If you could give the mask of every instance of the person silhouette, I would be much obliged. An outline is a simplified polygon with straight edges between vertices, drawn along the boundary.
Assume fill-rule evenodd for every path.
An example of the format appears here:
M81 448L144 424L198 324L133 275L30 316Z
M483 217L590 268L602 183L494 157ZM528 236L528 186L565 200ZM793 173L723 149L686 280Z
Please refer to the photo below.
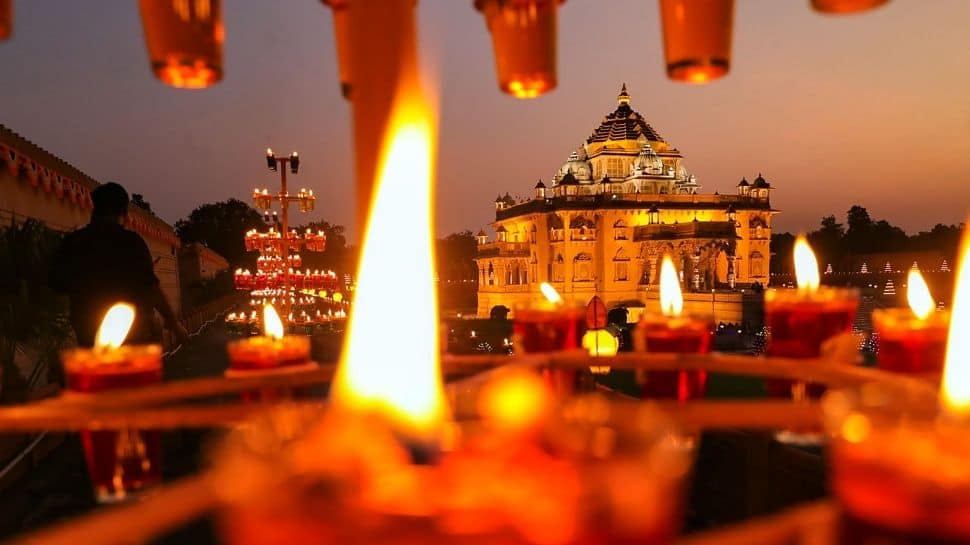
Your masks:
M136 318L125 342L132 344L152 342L158 338L153 329L153 311L157 310L170 330L175 334L179 342L185 342L188 336L160 287L159 279L154 273L152 256L145 241L135 232L125 229L122 224L128 213L129 199L127 191L118 183L108 182L91 191L93 210L89 224L65 236L54 258L49 278L49 286L56 292L68 296L70 304L70 319L79 346L88 347L93 346L97 330L104 315L111 306L118 302L127 302L136 308Z

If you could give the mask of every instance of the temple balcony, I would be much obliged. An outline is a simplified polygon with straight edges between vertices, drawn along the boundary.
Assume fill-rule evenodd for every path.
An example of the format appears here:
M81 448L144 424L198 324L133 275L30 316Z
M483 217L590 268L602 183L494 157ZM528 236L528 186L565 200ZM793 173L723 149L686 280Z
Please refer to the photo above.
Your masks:
M528 257L530 254L529 247L529 243L525 242L516 242L496 241L478 245L478 257Z

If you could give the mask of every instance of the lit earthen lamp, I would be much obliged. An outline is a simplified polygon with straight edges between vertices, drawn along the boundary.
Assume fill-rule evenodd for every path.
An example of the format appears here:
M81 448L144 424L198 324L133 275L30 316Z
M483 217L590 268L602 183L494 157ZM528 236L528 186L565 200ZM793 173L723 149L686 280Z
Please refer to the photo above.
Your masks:
M558 6L566 0L475 0L474 5L484 15L487 27L491 35L500 90L519 98L534 98L552 90L557 86L556 64L557 20Z
M660 0L660 6L667 74L670 79L688 83L707 83L728 74L730 66L734 0Z
M942 370L945 354L949 312L935 309L935 304L928 287L919 271L910 270L907 281L907 295L909 308L878 309L873 311L873 326L878 335L878 366L882 369L899 372L922 374L937 374Z
M140 0L140 9L147 48L153 72L158 79L170 86L191 89L204 88L219 82L222 77L222 47L224 35L221 13L221 0L209 0L174 2L170 0Z
M538 302L528 306L516 308L513 320L514 346L525 353L537 353L562 351L578 349L586 327L584 308L566 304L554 287L547 283L542 283L539 288L543 296ZM561 394L571 394L575 389L579 375L575 369L543 369L543 374L552 389Z
M858 293L855 289L820 286L820 276L816 258L805 238L799 235L794 247L794 261L797 289L768 289L765 293L765 315L769 336L766 355L773 357L814 359L820 357L824 342L851 331L858 306ZM820 385L777 379L767 379L766 384L769 395L776 397L792 397L797 400L807 396L818 397L825 389Z
M285 335L282 322L274 307L270 304L263 307L263 335L234 341L227 345L230 367L225 372L226 378L237 378L296 373L314 369L318 367L310 358L310 338L302 335ZM248 401L268 401L291 397L297 393L278 389L265 389L257 391L243 392L243 398Z
M710 349L713 325L712 318L689 317L683 314L683 299L677 273L670 256L664 255L660 273L660 297L661 314L645 314L640 320L634 332L635 349L641 352L674 353L707 353ZM704 370L680 370L676 371L652 371L648 373L638 373L638 379L644 380L643 396L649 398L677 399L680 403L705 396L707 376Z
M849 14L863 12L883 5L889 0L811 0L812 7L818 12L830 14Z
M492 373L473 391L455 390L457 405L473 409L468 418L452 422L439 368L438 315L434 281L432 183L433 125L418 90L405 86L391 116L362 250L353 313L343 354L330 390L331 402L323 412L281 408L260 421L239 428L227 442L216 464L217 489L224 495L226 508L219 520L230 545L273 545L349 543L533 543L545 545L616 542L666 544L679 524L684 477L689 467L688 454L671 439L663 420L646 406L621 407L599 398L574 398L559 408L538 376L526 370L509 368Z
M80 348L64 351L61 355L69 391L85 395L94 395L102 391L160 383L162 376L162 350L159 344L122 346L135 318L135 310L131 305L120 303L111 307L106 314L97 333L94 349ZM86 462L97 500L103 503L121 501L136 491L161 481L161 433L157 431L145 431L134 429L117 430L84 430L80 433Z
M823 405L827 423L833 433L831 487L843 510L840 543L848 545L882 544L889 545L953 545L970 543L970 407L970 268L967 260L970 240L965 233L958 272L939 404L891 395L876 385L869 385L857 391L834 391L826 397Z

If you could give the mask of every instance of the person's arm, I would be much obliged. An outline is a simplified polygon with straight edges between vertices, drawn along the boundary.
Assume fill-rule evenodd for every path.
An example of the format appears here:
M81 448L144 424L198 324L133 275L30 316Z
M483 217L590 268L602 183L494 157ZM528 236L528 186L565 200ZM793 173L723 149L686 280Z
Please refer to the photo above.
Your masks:
M136 269L139 282L147 292L148 303L162 316L166 327L172 331L180 343L188 342L188 333L178 319L172 307L161 288L159 280L154 271L154 263L147 245L141 237L133 233L137 240L138 261Z
M161 315L167 327L173 332L180 343L184 343L188 341L188 333L177 317L168 300L165 296L158 283L151 287L149 294L149 300L151 304Z

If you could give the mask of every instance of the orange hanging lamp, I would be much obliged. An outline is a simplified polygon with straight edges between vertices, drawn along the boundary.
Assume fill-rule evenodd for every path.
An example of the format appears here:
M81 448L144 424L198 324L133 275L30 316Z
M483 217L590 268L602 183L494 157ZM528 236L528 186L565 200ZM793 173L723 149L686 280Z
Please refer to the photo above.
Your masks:
M888 2L888 0L811 0L811 4L814 9L819 12L829 14L849 14L862 12L879 7Z
M566 0L475 0L475 7L484 15L492 40L499 86L502 91L518 98L534 98L553 90L557 85L557 7Z
M12 0L0 0L0 40L6 40L11 36L13 27L13 9Z
M660 8L663 31L666 69L669 78L680 82L700 84L707 83L728 74L730 66L734 0L660 0Z
M196 89L208 87L221 80L223 73L222 49L224 38L221 7L221 0L139 0L146 43L152 69L156 77L167 85L178 88Z

